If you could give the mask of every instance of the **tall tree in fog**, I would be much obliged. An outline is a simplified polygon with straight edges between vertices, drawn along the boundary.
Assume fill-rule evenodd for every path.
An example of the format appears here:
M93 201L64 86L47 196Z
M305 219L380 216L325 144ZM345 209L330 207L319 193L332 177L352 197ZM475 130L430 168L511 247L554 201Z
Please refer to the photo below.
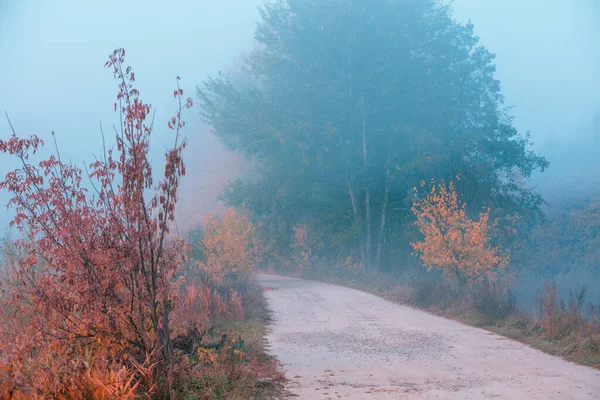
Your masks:
M257 158L259 174L232 184L224 195L232 205L246 204L249 210L261 217L281 247L292 237L294 224L303 223L320 236L334 256L355 251L366 268L391 262L400 250L411 251L406 236L410 219L410 191L421 179L450 179L460 173L461 178L456 188L461 197L467 198L473 212L479 212L482 206L491 206L503 215L512 215L529 222L539 217L540 196L526 189L522 182L535 168L545 169L547 161L527 149L528 137L517 132L504 110L499 82L494 79L493 55L480 45L471 25L460 25L452 19L449 7L436 0L378 0L366 3L347 0L279 0L269 2L262 11L255 38L261 46L247 58L243 85L238 77L223 75L208 80L198 89L203 115L226 145Z

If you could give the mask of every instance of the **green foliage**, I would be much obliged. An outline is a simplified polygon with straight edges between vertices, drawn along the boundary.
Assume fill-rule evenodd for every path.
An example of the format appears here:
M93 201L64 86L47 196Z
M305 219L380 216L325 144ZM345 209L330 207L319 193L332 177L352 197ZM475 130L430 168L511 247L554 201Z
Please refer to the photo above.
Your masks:
M501 216L517 216L522 229L540 217L541 197L524 186L523 178L548 165L546 160L528 149L528 135L518 133L505 109L499 83L494 77L493 54L479 44L471 24L461 25L452 20L449 7L436 0L353 2L346 0L275 0L264 6L255 36L260 46L248 56L243 73L237 76L219 75L206 81L197 89L203 116L221 140L231 148L253 157L259 165L251 176L230 186L223 197L231 206L243 205L264 223L263 229L270 235L272 252L284 255L293 239L293 226L306 223L324 244L321 256L336 258L357 254L366 268L372 264L391 265L410 256L410 235L414 235L409 212L411 189L424 179L450 179L460 174L461 180L456 189L474 211L491 206Z
M546 220L535 229L532 236L534 246L531 247L529 257L529 267L535 272L541 273L545 272L551 276L561 273L566 274L573 271L580 271L592 277L600 277L600 224L600 197L597 193L589 196L570 199L555 203L548 211Z

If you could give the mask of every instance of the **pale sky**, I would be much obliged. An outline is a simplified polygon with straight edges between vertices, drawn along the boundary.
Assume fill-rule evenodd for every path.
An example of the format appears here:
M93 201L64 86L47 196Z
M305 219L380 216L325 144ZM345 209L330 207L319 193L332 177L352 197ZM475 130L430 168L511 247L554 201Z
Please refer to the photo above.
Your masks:
M172 96L176 75L181 76L183 89L194 98L196 85L217 71L230 68L252 45L260 0L201 0L147 1L0 0L0 113L7 111L20 136L35 133L46 138L51 130L56 132L63 157L70 157L78 163L91 161L100 144L99 121L109 131L117 116L112 111L116 87L111 72L103 67L109 53L116 47L127 48L127 61L134 68L142 97L157 108L156 119L157 127L152 156L159 161L170 134L164 127L175 106ZM513 111L518 129L531 130L534 141L541 146L550 139L568 137L588 123L600 100L600 0L455 0L456 18L463 22L471 19L484 44L497 55L498 76L508 104L516 106ZM182 199L186 213L197 218L207 209L215 208L214 197L224 182L237 176L237 161L225 155L223 149L201 124L196 109L188 115L188 135L191 145L186 155L190 172L184 183ZM5 118L0 114L0 138L7 138L9 133ZM4 157L0 159L0 175L4 176L11 165ZM0 207L0 227L7 225L9 214ZM0 192L0 205L6 204L8 196Z
M577 125L585 124L600 107L600 0L455 0L455 16L461 21L472 20L483 44L496 54L497 76L501 81L507 104L517 106L512 112L519 127L525 130L530 129L536 142L542 142L551 137L569 135Z

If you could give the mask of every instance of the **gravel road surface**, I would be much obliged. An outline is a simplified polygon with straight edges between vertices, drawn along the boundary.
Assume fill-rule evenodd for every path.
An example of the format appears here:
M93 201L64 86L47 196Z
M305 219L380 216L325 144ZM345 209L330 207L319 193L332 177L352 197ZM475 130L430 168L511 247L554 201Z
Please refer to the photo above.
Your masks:
M270 352L279 358L289 380L286 390L300 399L566 399L600 399L600 371L577 365L483 330L387 301L374 295L351 289L317 282L270 275L259 275L259 281L264 288L273 319L267 339Z

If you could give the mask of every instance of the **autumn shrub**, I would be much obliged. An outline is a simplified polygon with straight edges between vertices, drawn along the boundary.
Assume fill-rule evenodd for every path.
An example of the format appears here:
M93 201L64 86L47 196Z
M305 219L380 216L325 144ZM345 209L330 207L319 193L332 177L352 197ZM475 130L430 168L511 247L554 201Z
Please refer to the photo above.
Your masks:
M265 307L262 290L253 282L248 288L243 300L238 298L245 318L231 317L224 318L217 316L209 318L205 325L175 337L173 346L183 352L187 371L186 379L177 384L177 398L236 399L246 399L256 395L264 390L271 389L282 376L272 358L262 351L262 330L260 322L264 317ZM268 382L267 388L261 388L261 379Z
M238 282L228 278L216 286L216 280L207 278L207 271L200 271L202 263L190 256L185 262L186 268L181 270L174 285L178 301L171 313L172 346L177 363L171 366L171 375L155 376L150 358L140 365L132 361L133 369L129 369L117 362L110 363L104 344L100 343L74 351L74 346L53 346L46 351L36 345L37 339L33 338L20 347L16 347L23 336L16 336L12 342L13 348L0 348L0 388L1 398L12 398L55 397L79 399L121 399L136 398L151 391L169 395L173 398L234 398L245 399L252 393L268 389L281 377L272 359L268 358L253 344L246 343L228 328L224 329L221 325L234 326L249 317L254 321L262 317L264 306L262 293L255 283L246 282L243 294L235 289L240 287ZM152 382L152 386L141 386L141 375L146 376L145 382ZM261 379L267 379L267 388L261 388ZM24 329L27 324L21 324L12 331ZM217 341L213 337L217 332L223 332ZM27 357L29 365L24 369L23 364ZM36 379L36 385L31 384L32 379ZM247 233L253 230L241 230ZM223 290L228 295L222 296ZM261 336L254 340L261 341Z
M434 181L428 193L419 193L415 187L416 193L411 212L417 217L415 223L424 238L420 241L413 242L412 247L420 256L425 266L442 271L447 275L464 282L474 282L488 272L498 270L504 267L508 261L507 255L502 253L500 249L492 244L492 229L494 224L489 217L489 209L480 213L478 220L471 219L466 213L466 203L459 201L453 181L448 186L443 182L436 184ZM422 181L422 188L426 185Z
M140 99L132 69L124 65L125 51L117 48L110 56L105 66L111 68L118 85L117 100L113 108L119 113L121 122L115 129L115 148L105 148L102 156L86 168L86 172L69 162L63 161L56 145L54 154L36 163L31 160L44 145L39 137L19 138L14 129L8 141L0 140L0 152L14 157L21 166L8 173L0 186L12 195L9 204L17 213L12 223L19 235L12 243L17 252L9 264L10 273L4 276L6 308L0 328L0 340L7 354L3 356L4 368L12 378L2 382L3 391L15 396L16 388L32 397L59 398L129 398L135 390L161 397L170 397L156 384L163 378L170 379L177 363L171 339L171 312L177 305L177 294L174 289L175 278L183 264L185 247L182 239L171 233L180 178L186 173L182 155L185 143L181 136L183 111L192 106L191 99L184 100L178 85L174 93L177 109L176 115L166 124L173 132L173 146L166 151L163 178L155 185L148 153L154 126L150 116L151 107ZM90 184L82 183L87 175Z
M560 298L558 293L558 289L555 282L546 281L543 289L537 291L535 301L538 317L537 322L544 330L549 337L557 337L559 333L558 321L559 317L559 308Z
M221 215L212 215L207 217L200 241L202 245L202 256L197 265L203 279L217 285L227 286L235 282L246 282L253 277L257 264L262 260L263 250L256 232L256 228L245 211L237 212L233 209L228 209Z
M196 242L190 243L191 253L178 280L179 306L171 313L175 348L183 352L190 368L194 371L179 387L180 393L210 393L213 398L244 398L253 387L261 369L269 370L269 374L275 374L271 360L256 360L260 353L247 347L242 339L231 336L230 332L223 333L217 341L213 338L214 332L221 331L223 325L228 326L257 318L264 306L261 302L262 294L252 280L256 267L262 256L262 246L257 237L255 226L244 212L226 211L221 215L208 216L203 227L188 237Z
M213 321L224 319L238 321L243 319L245 315L244 296L246 294L233 287L233 285L240 286L236 283L230 283L230 286L221 285L217 287L206 281L201 280L197 277L193 277L185 280L180 289L180 302L178 307L173 310L172 321L173 335L193 335L197 331L201 332L209 329Z
M555 339L565 338L575 332L581 332L586 331L590 333L600 333L600 325L594 312L595 306L590 304L589 315L586 315L585 305L586 301L586 289L583 287L575 291L570 290L567 302L562 298L554 281L546 281L543 287L537 291L535 299L536 312L535 323L549 337Z
M137 370L110 359L101 345L91 346L60 346L54 345L49 348L39 347L40 338L36 336L27 341L19 337L11 343L12 347L0 346L0 398L5 399L59 398L72 399L133 399L139 386L142 381L148 382L153 379L151 368L141 367Z
M313 257L313 250L309 238L308 226L304 224L299 224L294 227L294 238L292 248L292 259L300 273L304 273L312 268L314 262Z
M237 320L244 318L244 305L248 299L248 289L258 263L262 260L263 248L256 233L256 229L246 213L228 209L221 215L208 216L202 229L196 229L191 238L194 242L190 243L191 253L185 264L184 272L179 279L179 292L182 306L174 311L173 320L178 332L191 331L209 322L223 318Z

